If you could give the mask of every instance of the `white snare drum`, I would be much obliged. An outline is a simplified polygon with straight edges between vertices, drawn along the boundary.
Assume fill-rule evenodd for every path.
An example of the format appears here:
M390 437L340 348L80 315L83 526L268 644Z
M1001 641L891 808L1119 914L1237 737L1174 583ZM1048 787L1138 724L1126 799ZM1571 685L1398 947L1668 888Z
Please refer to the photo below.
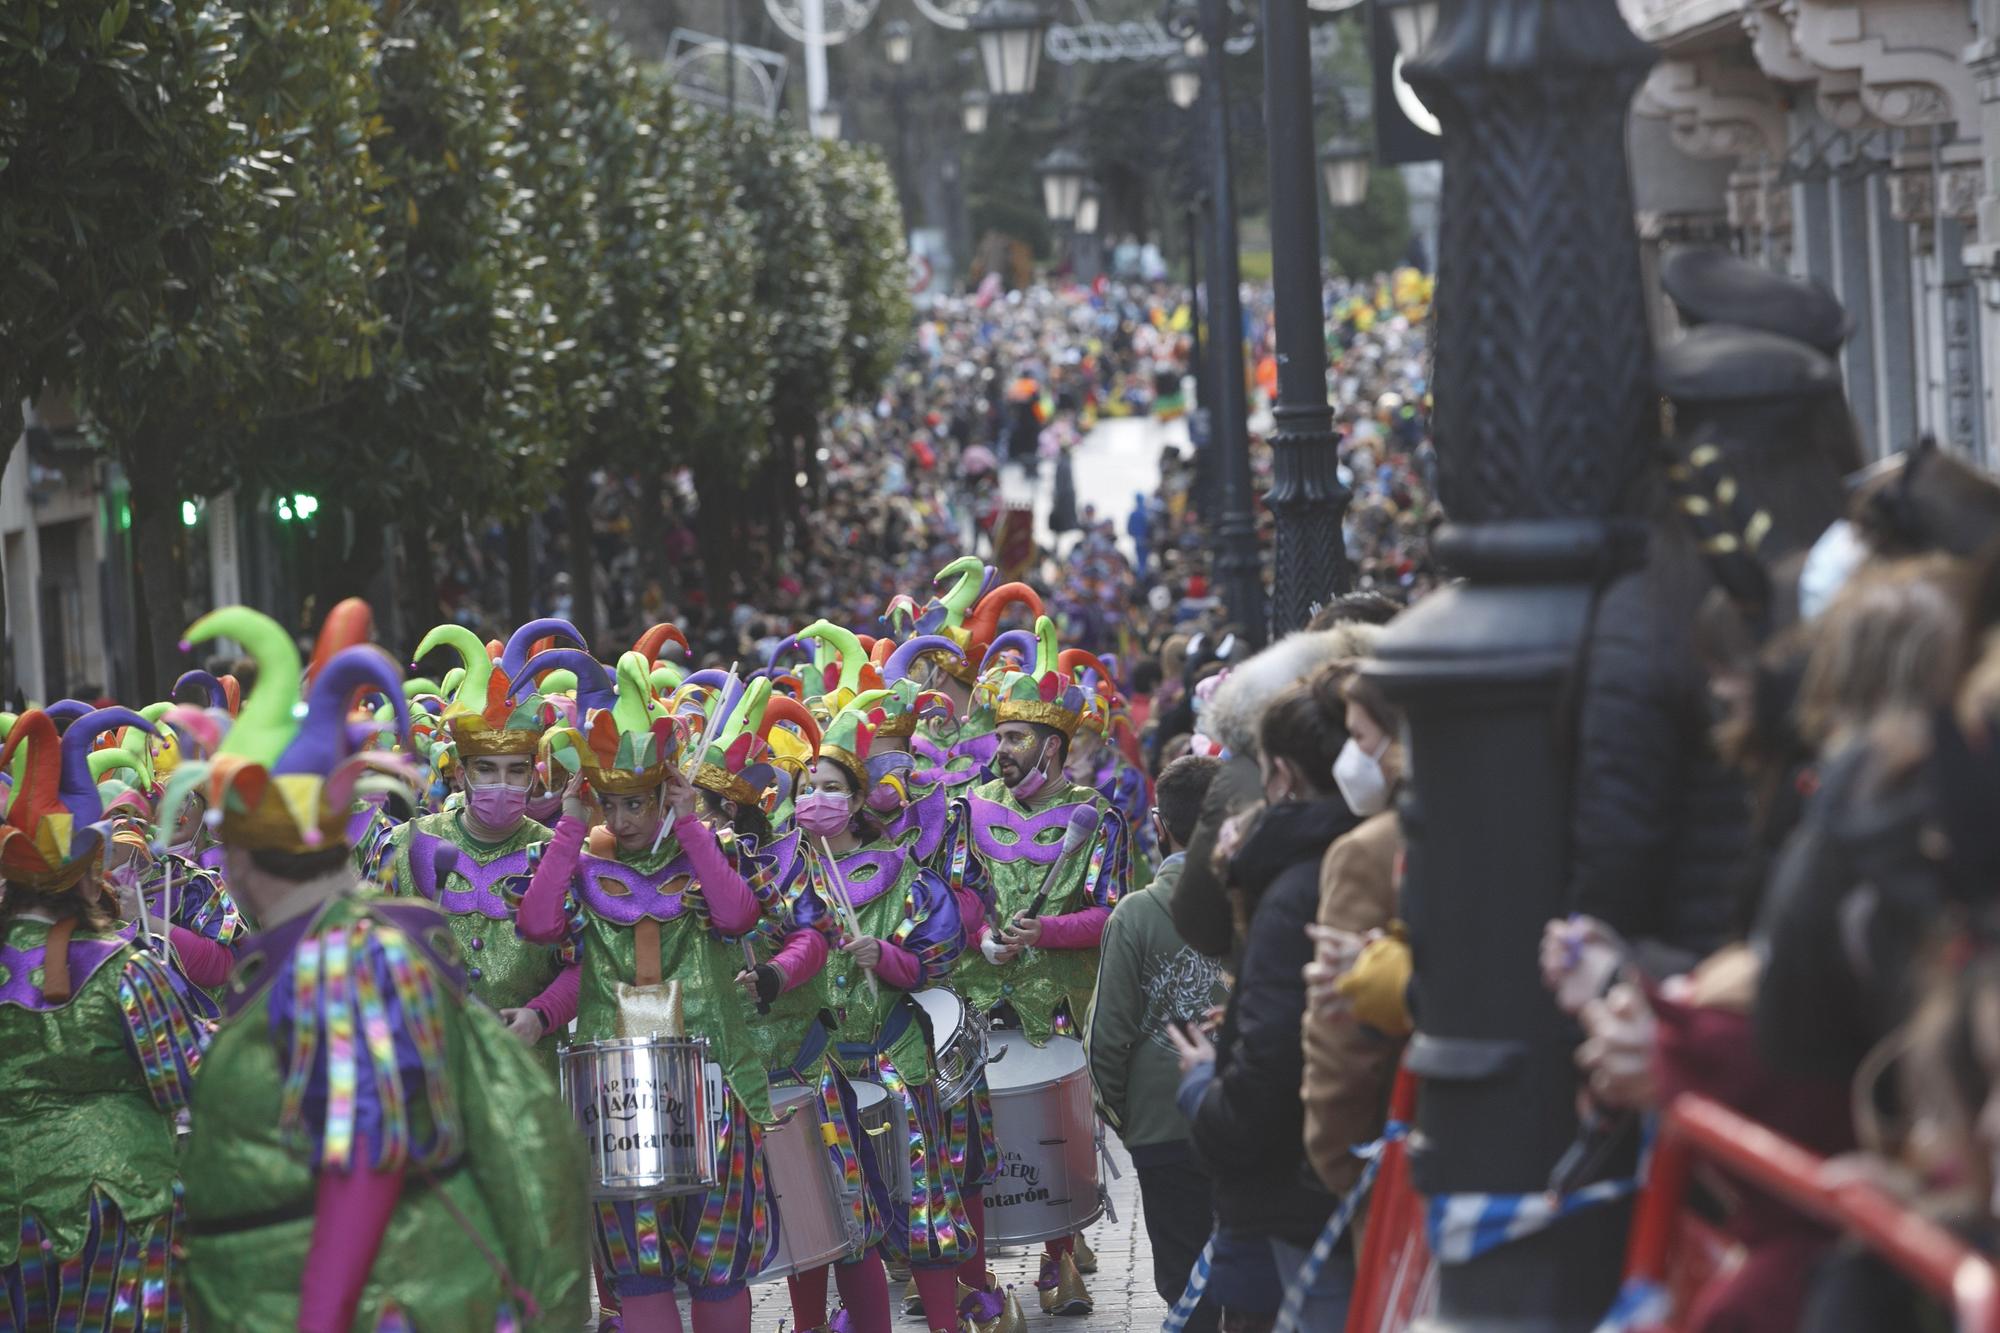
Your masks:
M987 1062L987 1036L984 1026L956 993L946 988L938 987L917 992L911 997L923 1010L933 1035L933 1082L942 1108L954 1106L968 1094Z
M983 1190L989 1244L1027 1244L1071 1235L1097 1220L1103 1213L1095 1132L1095 1114L1086 1057L1081 1041L1058 1036L1036 1049L1020 1031L998 1031L989 1035L995 1049L987 1070L993 1113L993 1127L1001 1158L998 1177Z
M889 1198L907 1204L912 1191L908 1118L902 1098L879 1082L857 1079L851 1082L856 1096L860 1121L877 1170L886 1183Z
M619 1038L570 1045L560 1056L561 1081L568 1105L583 1131L591 1169L590 1194L596 1199L638 1199L694 1193L714 1186L716 1146L703 1076L708 1042L698 1038Z
M765 1266L751 1281L761 1283L817 1268L850 1254L860 1241L853 1231L854 1210L836 1177L824 1130L823 1108L817 1083L810 1087L790 1086L772 1089L772 1105L780 1121L764 1132L762 1150L772 1198L776 1235Z

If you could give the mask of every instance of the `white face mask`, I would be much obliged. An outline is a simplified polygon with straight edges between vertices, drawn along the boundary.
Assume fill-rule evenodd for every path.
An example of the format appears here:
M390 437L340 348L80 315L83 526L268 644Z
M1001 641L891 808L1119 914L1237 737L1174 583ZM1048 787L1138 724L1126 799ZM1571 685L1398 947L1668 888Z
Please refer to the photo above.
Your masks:
M1365 819L1379 813L1388 807L1390 795L1389 784L1378 757L1369 755L1351 736L1345 743L1332 768L1332 775L1343 798L1353 813Z

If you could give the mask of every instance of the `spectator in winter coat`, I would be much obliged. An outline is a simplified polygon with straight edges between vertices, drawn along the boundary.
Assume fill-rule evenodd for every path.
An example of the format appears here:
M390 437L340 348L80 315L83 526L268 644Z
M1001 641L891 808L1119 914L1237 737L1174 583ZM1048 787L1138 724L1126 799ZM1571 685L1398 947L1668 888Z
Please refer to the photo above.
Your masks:
M1365 822L1330 846L1320 868L1317 925L1310 931L1320 948L1308 970L1309 983L1320 972L1337 979L1374 939L1377 952L1399 949L1407 960L1407 945L1383 933L1395 918L1397 867L1403 845L1397 813L1391 808L1402 770L1401 714L1372 682L1354 675L1344 689L1347 740L1332 770L1346 805ZM1310 1014L1303 1033L1304 1074L1301 1092L1305 1113L1305 1151L1313 1170L1328 1190L1343 1194L1354 1187L1364 1164L1350 1150L1379 1137L1395 1067L1410 1029L1405 1011L1385 1019L1347 995L1335 995L1342 1012Z
M1173 1104L1180 1073L1167 1029L1178 1024L1203 1022L1209 1009L1224 1003L1228 995L1216 963L1192 949L1174 930L1168 904L1172 886L1186 862L1184 846L1219 762L1189 755L1168 766L1157 783L1152 818L1164 857L1150 886L1123 896L1105 926L1088 1036L1091 1074L1100 1111L1128 1148L1137 1172L1157 1291L1170 1305L1178 1298L1213 1225L1212 1192L1209 1177L1194 1160L1188 1139L1189 1125ZM1205 1298L1185 1327L1198 1333L1218 1328L1219 1309Z
M1258 763L1266 809L1229 867L1231 889L1248 924L1237 982L1213 1049L1201 1034L1174 1036L1184 1072L1178 1101L1192 1123L1195 1150L1215 1180L1219 1225L1266 1238L1283 1280L1291 1282L1337 1201L1310 1173L1303 1152L1304 1113L1298 1095L1303 1065L1301 1032L1306 1004L1304 971L1314 945L1307 929L1318 913L1320 865L1329 846L1358 823L1334 787L1333 768L1347 739L1340 691L1344 668L1337 663L1287 687L1265 708L1259 727ZM1352 1244L1345 1241L1320 1271L1307 1294L1302 1327L1318 1329L1342 1328L1354 1271Z

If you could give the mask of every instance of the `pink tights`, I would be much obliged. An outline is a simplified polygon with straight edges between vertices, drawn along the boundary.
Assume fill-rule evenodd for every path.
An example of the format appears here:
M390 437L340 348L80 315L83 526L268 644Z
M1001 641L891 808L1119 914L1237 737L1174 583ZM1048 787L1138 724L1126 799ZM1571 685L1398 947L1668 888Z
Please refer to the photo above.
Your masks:
M984 1246L985 1225L982 1193L980 1189L969 1189L964 1193L963 1202L971 1228L973 1244L967 1257L961 1262L956 1271L959 1280L975 1290L985 1290L987 1282L986 1258Z
M622 1299L624 1326L633 1333L681 1333L682 1324L674 1293L670 1291L643 1295L628 1295ZM748 1333L751 1301L747 1288L738 1288L726 1298L715 1300L690 1301L694 1333Z
M829 1268L832 1273L855 1333L889 1333L892 1327L886 1273L878 1250L871 1249L857 1263L830 1265L793 1275L788 1280L795 1324L800 1333L809 1333L828 1324L826 1301ZM934 1328L950 1328L951 1320L941 1324L933 1321ZM948 1291L946 1308L950 1309Z

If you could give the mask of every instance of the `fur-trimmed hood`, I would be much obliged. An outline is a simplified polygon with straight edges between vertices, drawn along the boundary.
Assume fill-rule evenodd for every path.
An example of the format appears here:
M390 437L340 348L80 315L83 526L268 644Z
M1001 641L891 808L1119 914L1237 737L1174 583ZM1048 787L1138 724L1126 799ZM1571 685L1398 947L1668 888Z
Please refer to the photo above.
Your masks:
M1255 754L1257 724L1265 707L1280 689L1296 680L1306 678L1328 663L1369 656L1381 627L1359 621L1346 621L1320 631L1301 631L1287 636L1233 669L1206 704L1197 729L1235 754Z

